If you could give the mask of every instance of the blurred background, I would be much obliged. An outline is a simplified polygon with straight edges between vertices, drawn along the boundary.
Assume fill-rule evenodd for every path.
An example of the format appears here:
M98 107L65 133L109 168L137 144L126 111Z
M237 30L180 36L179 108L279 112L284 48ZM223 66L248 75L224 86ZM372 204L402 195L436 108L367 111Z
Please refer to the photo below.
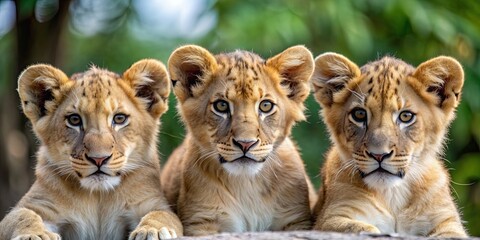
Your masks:
M480 237L480 1L357 0L353 1L321 0L274 0L268 1L246 0L24 0L0 0L0 219L6 214L29 188L34 179L35 152L39 143L32 134L31 127L22 113L16 90L16 83L19 73L29 65L37 63L49 63L61 69L68 75L83 71L94 65L121 73L136 61L145 58L156 58L166 63L171 52L182 44L191 43L200 45L215 53L240 49L250 50L266 58L272 56L293 45L302 44L309 48L315 56L327 51L333 51L345 55L360 66L385 55L398 57L415 66L428 59L440 55L449 55L455 57L463 64L466 75L463 100L457 111L457 117L450 130L445 162L452 175L452 188L470 234ZM319 106L310 96L307 102L308 120L297 125L294 129L293 134L301 149L309 173L316 186L320 186L319 169L325 152L330 144L323 124L318 116ZM184 132L175 111L175 100L172 94L170 102L170 111L162 117L159 150L164 161L182 140Z

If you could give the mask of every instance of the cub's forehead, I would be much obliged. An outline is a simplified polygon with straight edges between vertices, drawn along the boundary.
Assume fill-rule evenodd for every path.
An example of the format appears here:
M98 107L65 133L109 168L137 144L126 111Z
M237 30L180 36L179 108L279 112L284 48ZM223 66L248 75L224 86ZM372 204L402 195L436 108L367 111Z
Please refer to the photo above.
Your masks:
M407 83L407 77L411 75L414 71L414 68L410 65L398 59L391 57L384 57L381 59L364 65L361 69L361 81L362 89L367 96L371 96L375 98L388 98L398 94L400 89Z
M256 54L252 52L241 50L237 50L232 52L226 53L221 53L216 55L215 57L217 61L218 64L223 65L231 65L244 66L248 66L248 64L265 64L265 60L263 58Z
M81 94L81 97L88 98L92 99L93 98L97 99L106 98L112 95L114 90L118 87L118 80L120 79L120 75L106 70L93 67L91 69L85 72L72 75L71 79L76 82L74 92L76 89L76 95Z
M129 99L131 98L125 88L120 86L121 76L107 70L106 70L93 67L85 72L72 75L71 80L75 82L70 92L66 102L67 106L67 111L74 112L78 112L86 114L97 113L104 113L109 114L117 110L121 110L132 109Z
M406 99L403 95L408 87L407 78L414 72L414 68L401 60L391 57L384 57L381 59L364 65L361 69L361 77L350 85L350 89L355 89L354 94L358 100L369 106L382 107L390 106L396 109L404 107L406 103Z
M242 97L245 98L255 98L264 96L266 85L271 84L273 80L266 69L265 59L251 52L238 50L230 53L216 55L216 58L218 66L216 77L216 81L220 83L220 87L221 91L224 91L223 95L228 98Z
M99 68L93 65L90 69L84 72L78 73L73 74L71 77L72 80L76 80L78 81L86 79L99 78L97 77L110 78L116 79L120 78L120 75L116 73L109 71L108 70Z
M412 66L401 60L393 57L386 56L381 59L367 64L361 67L361 74L368 78L373 78L379 81L387 81L395 78L403 78L413 73L414 69Z

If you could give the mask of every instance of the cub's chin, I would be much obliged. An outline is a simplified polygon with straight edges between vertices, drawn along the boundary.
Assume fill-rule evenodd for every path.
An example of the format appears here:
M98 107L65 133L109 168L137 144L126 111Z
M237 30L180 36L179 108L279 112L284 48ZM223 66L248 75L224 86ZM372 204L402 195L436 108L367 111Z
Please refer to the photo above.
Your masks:
M92 191L109 191L114 190L115 187L119 185L121 181L121 177L119 176L110 176L106 174L100 173L98 174L93 174L87 177L81 179L80 182L81 186L86 189Z
M394 187L400 185L403 181L404 172L401 173L393 174L390 172L380 168L378 169L373 171L367 174L366 174L362 172L360 173L365 184L371 188L378 189L384 189Z
M226 171L228 173L231 175L236 176L254 176L258 174L262 169L264 165L265 159L261 160L257 160L247 157L242 157L229 161L225 160L224 158L220 156L220 162L222 166Z

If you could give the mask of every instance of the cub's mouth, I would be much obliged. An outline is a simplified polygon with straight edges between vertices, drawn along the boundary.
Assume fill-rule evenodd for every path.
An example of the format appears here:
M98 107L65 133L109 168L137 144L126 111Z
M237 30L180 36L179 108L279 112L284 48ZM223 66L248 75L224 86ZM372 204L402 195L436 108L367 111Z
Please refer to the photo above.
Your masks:
M405 174L405 172L401 170L396 173L393 173L385 169L380 166L378 168L368 173L362 172L360 169L359 171L362 178L365 178L373 174L380 174L389 176L393 176L401 178L403 178Z
M92 176L96 176L105 175L110 176L110 174L108 174L99 169L97 171L89 175L88 177Z
M220 164L225 171L231 176L254 176L262 170L265 164L262 164L266 161L266 157L257 159L250 157L244 155L234 159L230 160L226 160L223 156L219 154L219 160Z
M266 161L266 158L260 159L261 160L256 160L252 158L245 156L240 157L235 159L231 161L226 161L224 157L220 155L219 157L219 161L221 164L230 163L246 164L257 163L262 163Z

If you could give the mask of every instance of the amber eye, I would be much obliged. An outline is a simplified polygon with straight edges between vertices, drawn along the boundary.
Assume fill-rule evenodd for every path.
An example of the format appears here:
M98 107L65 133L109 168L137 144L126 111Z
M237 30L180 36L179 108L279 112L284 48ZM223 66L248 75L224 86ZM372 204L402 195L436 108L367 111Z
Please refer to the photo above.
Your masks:
M220 113L228 113L229 111L229 106L228 102L227 102L223 100L218 100L214 102L213 105L214 110Z
M411 123L415 118L415 114L409 111L403 111L399 114L399 116L398 118L400 122L405 123Z
M352 118L354 121L362 123L367 121L367 113L365 109L359 108L355 108L351 111L350 115L351 113Z
M68 124L74 127L77 127L82 125L82 120L80 116L81 115L75 114L71 114L66 117Z
M125 123L128 118L129 117L125 114L120 113L115 115L114 115L113 119L113 123L118 125L121 124Z
M271 101L267 100L264 100L260 102L259 108L261 112L265 113L269 113L273 109L274 105Z

